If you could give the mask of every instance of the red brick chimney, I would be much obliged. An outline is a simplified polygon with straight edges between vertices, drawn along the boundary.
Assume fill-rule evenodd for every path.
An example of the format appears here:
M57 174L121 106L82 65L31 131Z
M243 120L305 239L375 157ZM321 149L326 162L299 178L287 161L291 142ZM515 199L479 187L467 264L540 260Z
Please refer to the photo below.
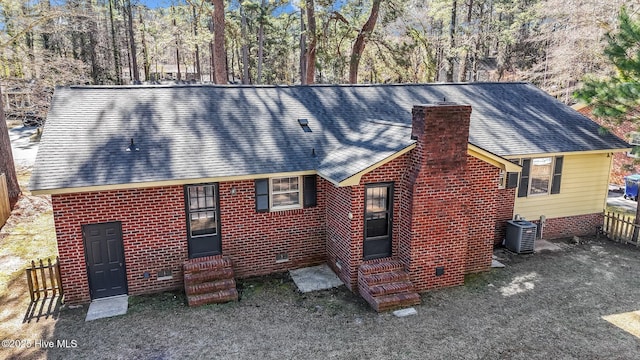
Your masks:
M431 288L458 285L463 284L468 240L468 222L467 203L469 194L467 179L467 151L471 106L452 103L415 105L412 112L412 138L417 140L417 146L411 153L410 168L403 182L405 191L402 197L401 231L399 245L399 257L405 263L417 291L423 291Z

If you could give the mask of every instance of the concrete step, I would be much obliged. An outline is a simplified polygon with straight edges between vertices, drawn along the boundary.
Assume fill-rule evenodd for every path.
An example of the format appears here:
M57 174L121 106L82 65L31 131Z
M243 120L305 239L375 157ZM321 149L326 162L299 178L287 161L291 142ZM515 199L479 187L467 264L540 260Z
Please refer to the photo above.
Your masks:
M369 287L382 284L389 283L395 283L409 281L409 275L404 271L395 271L391 272L387 272L379 273L364 275L359 275L359 282L363 283Z
M210 293L194 295L187 296L188 304L190 306L197 306L214 303L221 303L238 300L238 293L235 287L230 289L222 290Z
M397 271L405 271L404 264L399 261L393 260L386 260L380 262L368 263L361 265L359 269L359 273L366 275L378 273L390 272Z
M211 269L204 271L193 273L185 273L184 276L185 287L192 285L219 280L228 279L234 279L234 272L232 268L218 268L216 269Z
M419 305L421 302L419 294L415 292L408 292L404 293L400 293L394 294L375 297L372 298L373 301L368 303L373 307L375 311L380 312L406 307L417 305Z
M371 295L375 297L394 294L398 293L413 292L414 288L412 283L408 281L404 281L402 282L386 283L365 288Z
M187 296L203 294L210 293L222 290L236 288L236 283L234 279L223 279L221 280L206 282L190 285L185 286L185 291Z

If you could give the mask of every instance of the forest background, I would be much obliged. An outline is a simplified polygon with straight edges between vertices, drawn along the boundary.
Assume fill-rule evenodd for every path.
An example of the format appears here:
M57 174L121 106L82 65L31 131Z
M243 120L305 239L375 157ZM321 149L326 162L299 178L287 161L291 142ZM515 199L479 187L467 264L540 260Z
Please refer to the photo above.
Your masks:
M270 0L118 0L0 0L0 77L6 102L22 102L22 106L9 106L6 117L30 117L36 121L44 119L54 86L75 84L118 84L196 82L251 84L375 83L406 83L494 81L529 81L567 104L574 102L572 95L586 74L603 77L610 76L615 70L603 53L606 42L604 35L617 29L620 7L625 6L632 17L640 10L640 1L619 0ZM8 97L10 93L29 93L28 97Z

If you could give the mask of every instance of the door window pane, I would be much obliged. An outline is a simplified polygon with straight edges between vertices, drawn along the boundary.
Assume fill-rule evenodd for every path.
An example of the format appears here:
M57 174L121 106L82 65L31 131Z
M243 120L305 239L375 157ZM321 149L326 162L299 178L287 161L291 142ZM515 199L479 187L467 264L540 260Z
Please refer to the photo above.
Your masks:
M389 219L388 196L388 192L389 188L386 185L381 187L370 187L366 188L366 192L365 231L365 235L367 238L384 236L389 235Z
M367 200L366 209L367 213L379 212L387 210L387 187L378 187L374 188L366 188L367 194L366 193Z
M217 232L217 223L215 213L215 211L205 211L201 212L190 213L190 218L191 216L190 222L191 236L215 235Z
M217 223L215 190L214 185L196 185L189 186L187 191L188 197L189 210L188 214L189 220L189 229L191 237L217 235Z
M367 220L366 236L367 238L385 236L389 234L388 228L389 222L387 216L381 216L381 217L374 219Z

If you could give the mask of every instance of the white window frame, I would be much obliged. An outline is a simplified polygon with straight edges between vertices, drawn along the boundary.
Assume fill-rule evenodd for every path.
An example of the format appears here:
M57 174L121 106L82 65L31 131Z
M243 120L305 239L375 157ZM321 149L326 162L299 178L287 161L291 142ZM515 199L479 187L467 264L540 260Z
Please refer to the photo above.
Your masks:
M303 176L286 176L282 177L269 178L269 207L270 211L276 211L297 209L301 209L303 206ZM281 191L275 192L273 184L274 180L283 179L290 179L293 178L298 178L298 187L297 191ZM288 193L295 193L298 192L298 203L296 204L278 206L274 206L273 202L274 198L274 195Z
M506 189L507 177L508 176L506 171L504 170L500 170L498 180L498 189Z
M555 157L551 156L546 157L531 158L531 161L529 173L529 187L527 192L528 196L547 196L551 194L551 190L553 179L554 174L553 174L555 166ZM533 173L534 161L536 160L540 160L543 159L550 159L549 168L548 182L547 189L545 193L531 193L534 177Z
M627 151L627 156L633 158L640 158L640 132L632 132L630 133L629 134L629 144L632 145L632 150L628 152Z

